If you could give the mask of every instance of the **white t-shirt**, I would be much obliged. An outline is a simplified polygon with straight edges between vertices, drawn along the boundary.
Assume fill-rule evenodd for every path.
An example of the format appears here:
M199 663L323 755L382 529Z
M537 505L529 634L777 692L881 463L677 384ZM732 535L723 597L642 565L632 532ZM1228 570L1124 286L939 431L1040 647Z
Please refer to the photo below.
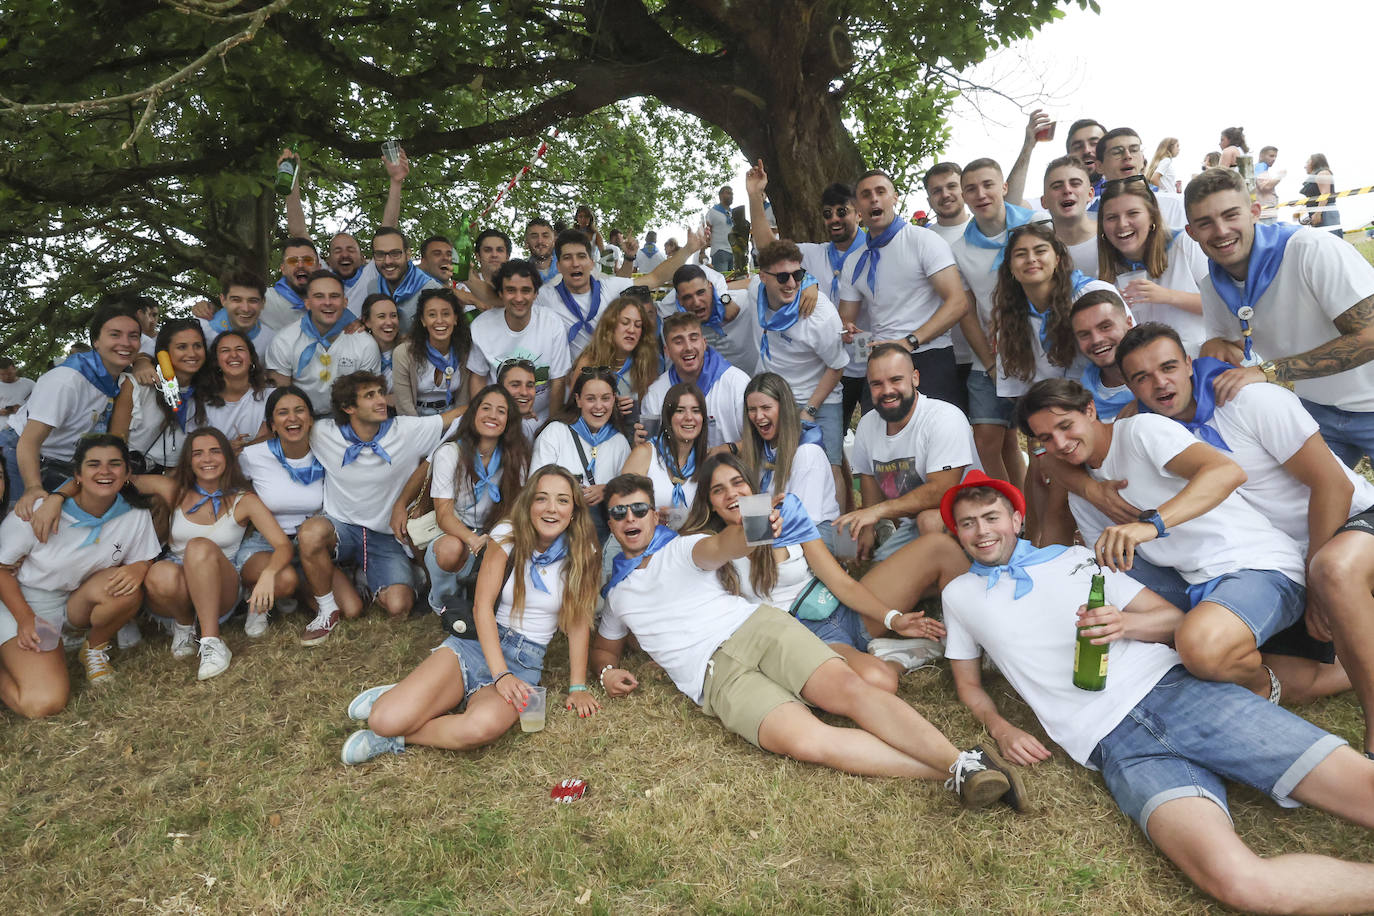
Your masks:
M708 447L714 447L730 442L738 442L742 434L744 421L744 392L750 380L749 376L732 364L706 393L706 404L708 428ZM642 417L661 417L664 400L668 391L673 385L669 372L664 372L649 386L641 405Z
M260 319L257 335L249 340L260 360L264 358L276 334L275 330L267 327ZM221 332L214 329L210 320L199 319L205 339L208 359L213 359L212 344Z
M876 276L876 292L869 289L867 264L857 282L853 276L865 246L852 245L843 264L839 296L842 301L860 302L868 304L875 339L900 339L925 323L944 302L928 281L931 275L956 264L949 244L938 234L909 223L882 249ZM947 332L921 344L920 351L953 346Z
M729 238L730 233L733 228L732 216L728 216L714 205L706 212L706 219L711 231L710 251L713 252L731 249ZM731 213L734 207L730 207Z
M540 570L541 579L550 592L545 592L535 587L530 576L530 564L526 563L524 606L517 625L512 620L514 598L515 572L506 578L495 615L498 623L516 630L535 642L547 645L557 630L558 613L562 603L564 584L563 578L566 562L564 557ZM514 536L513 525L507 520L496 525L491 534L491 543L509 555Z
M1085 241L1074 245L1066 245L1069 251L1074 268L1078 270L1088 277L1095 278L1099 277L1099 253L1097 239L1095 235Z
M1208 261L1200 246L1181 230L1168 248L1168 264L1166 270L1152 281L1166 289L1187 293L1197 293L1208 271ZM1138 323L1159 322L1174 328L1180 334L1186 353L1195 357L1206 338L1203 316L1164 303L1136 302L1131 307ZM1119 273L1116 283L1118 289L1124 290L1131 278Z
M595 314L588 314L591 301L591 289L583 293L571 293L573 300L587 317L594 330L610 303L635 282L632 278L613 276L598 276L597 281L600 285L600 297ZM547 285L541 287L534 304L535 312L543 309L558 319L564 330L563 339L567 343L567 335L578 320L562 300L559 287ZM571 359L575 360L591 341L592 333L584 326L568 345Z
M787 330L767 332L769 348L767 357L763 357L761 348L764 332L758 320L757 303L762 281L756 277L750 282L738 321L747 322L762 371L774 372L788 380L798 405L808 404L826 369L844 370L851 360L841 337L843 333L838 311L822 290L818 295L814 310L808 318L800 319ZM837 382L824 400L825 405L841 403L842 388ZM770 318L774 312L765 305L766 313Z
M1243 387L1234 398L1215 410L1212 423L1232 451L1227 455L1246 471L1247 481L1238 491L1254 508L1305 549L1309 534L1307 523L1310 489L1282 467L1312 436L1320 434L1318 425L1294 394L1281 386L1270 384L1254 384ZM1338 466L1355 487L1348 515L1353 515L1374 506L1374 484L1336 460Z
M1160 188L1162 194L1177 195L1177 180L1174 168L1174 158L1166 157L1159 161L1155 170L1160 175Z
M317 480L307 486L296 482L270 451L268 441L247 446L239 455L240 469L253 486L254 491L288 536L294 535L302 522L320 512L323 506L325 484L323 479ZM309 454L299 459L286 458L287 464L304 471L311 467L314 455Z
M595 449L585 442L581 443L592 472L588 474L577 451L575 439L577 435L567 423L549 422L535 441L530 464L531 468L538 468L548 464L557 464L583 480L586 485L603 484L618 476L631 450L624 435L617 432Z
M836 495L834 478L829 460L822 447L813 443L801 443L794 454L785 493L791 493L799 499L811 519L817 523L834 520L841 514Z
M1035 583L1031 592L1015 600L1015 581L1004 574L990 590L987 579L969 571L950 582L941 594L947 632L945 654L948 659L972 660L985 650L1019 695L1029 704L1048 736L1084 767L1095 748L1152 689L1164 674L1182 661L1176 652L1167 645L1124 639L1111 643L1106 688L1099 692L1081 690L1072 684L1078 606L1086 601L1096 569L1090 550L1072 546L1057 558L1025 568ZM1144 588L1127 575L1103 568L1106 602L1123 610Z
M1308 351L1340 335L1332 320L1374 293L1374 269L1353 246L1321 229L1301 228L1289 239L1277 275L1256 304L1251 324L1255 352L1262 359L1274 359ZM1374 361L1324 378L1298 380L1295 385L1296 394L1311 401L1355 412L1374 412ZM1200 283L1207 337L1240 341L1240 321L1230 313L1207 276Z
M646 475L653 485L653 494L656 507L671 506L674 485L668 470L656 448L651 447L651 457ZM686 506L690 506L697 490L697 481L693 478L689 478L681 485ZM661 523L667 525L666 519L660 518Z
M743 291L729 289L724 275L707 265L700 265L716 293L725 302L732 300L741 310L734 320L724 322L724 334L704 323L700 326L705 341L735 367L751 376L759 372L759 353L750 322L743 315L746 304ZM661 320L678 311L676 289L671 289L657 304L657 311Z
M305 391L310 398L312 409L317 415L330 411L330 390L335 380L353 372L366 371L380 374L381 364L380 350L370 334L340 332L327 348L319 344L303 372L297 374L297 364L300 356L312 342L302 330L299 322L280 330L275 337L264 361L266 368L290 379ZM321 357L327 357L329 361L326 366Z
M23 405L28 399L35 388L35 382L27 378L21 377L12 382L6 382L0 381L0 408Z
M391 459L390 464L369 448L364 448L355 460L344 466L342 462L348 445L332 419L318 419L311 430L311 449L326 470L323 505L326 514L342 522L359 525L390 536L390 518L393 505L420 461L434 451L445 433L442 416L435 415L423 417L398 416L390 420L390 428L379 438L379 444Z
M176 466L186 434L175 419L168 418L163 408L164 401L159 388L135 383L133 401L133 408L128 445L134 451L143 453L149 462L168 468ZM187 429L192 431L202 425L195 421L196 408L194 404L188 406Z
M1034 378L1029 382L1006 376L999 356L995 374L998 397L1011 398L1018 397L1026 392L1034 382L1049 378L1061 378L1079 379L1088 364L1087 358L1077 351L1069 367L1059 367L1050 362L1040 340L1040 332L1047 317L1031 308L1029 317L1030 345L1036 366ZM1074 301L1094 290L1116 290L1111 284L1098 280L1091 280L1082 286L1073 297Z
M140 341L139 352L147 354L151 357L155 357L156 345L156 338L145 334L141 334Z
M232 443L241 436L256 437L264 423L265 402L274 389L266 386L260 393L250 390L236 402L226 402L223 406L205 405L206 425L219 429Z
M652 255L648 254L642 246L634 261L634 271L639 274L646 274L651 272L668 259L661 248L657 247Z
M107 431L109 416L113 401L92 385L75 369L59 366L39 376L28 400L8 420L9 426L20 435L30 417L53 428L39 450L43 458L67 462L71 461L78 441L87 433ZM23 486L17 481L9 481L12 487Z
M955 240L963 236L967 222L970 217L967 211L963 211L963 220L956 225L948 226L941 224L937 221L930 222L925 228L934 232L952 246Z
M417 271L424 280L414 292L402 297L394 297L403 334L408 332L415 316L420 294L426 290L445 288L445 284L423 272L416 262L411 262L410 271ZM366 266L371 269L355 285L352 290L348 290L350 306L353 300L354 290L363 290L358 294L359 310L353 314L360 316L361 301L368 295L382 291L380 287L382 278L373 261ZM408 276L408 272L402 275L403 279Z
M371 293L376 291L377 281L377 273L375 262L369 260L355 271L352 285L345 283L345 291L348 308L355 316L362 318L362 303Z
M994 339L992 321L994 306L994 295L998 280L998 270L994 263L1002 250L985 249L969 243L964 236L968 223L966 222L950 246L964 283L976 306L979 320L985 336L991 344ZM970 359L974 370L986 370L987 368L970 349ZM1007 229L991 239L1000 244L1005 242Z
M956 468L981 468L969 423L957 407L929 396L918 395L911 418L897 433L888 436L886 423L875 409L863 415L858 424L850 460L855 473L874 477L886 500L894 499L923 485L931 473Z
M297 307L289 300L273 285L269 285L264 296L264 308L258 319L264 327L274 332L296 323L307 314L307 310L302 306ZM266 352L267 347L259 348L259 354ZM213 338L207 335L207 342Z
M635 570L609 592L597 632L609 640L619 640L633 632L643 650L664 669L681 692L700 706L707 663L713 654L756 610L757 604L723 590L715 573L701 570L692 559L692 548L707 534L677 537L652 555L647 566Z
M81 547L92 529L72 527L75 520L65 504L56 529L44 543L39 543L30 524L11 512L0 525L0 565L11 566L23 562L15 574L20 586L71 593L96 572L113 567L156 558L162 550L149 511L132 508L102 525L97 541Z
M599 269L604 274L613 274L623 264L624 254L621 248L608 242L600 252L599 261Z
M1227 573L1245 569L1276 570L1298 584L1304 584L1304 561L1299 544L1273 526L1267 517L1252 507L1239 493L1232 493L1215 508L1189 521L1168 529L1168 536L1143 543L1136 550L1154 565L1174 568L1190 584L1200 584ZM1113 440L1100 468L1084 467L1094 479L1128 481L1119 494L1127 501L1143 510L1157 508L1179 493L1188 481L1168 471L1164 465L1198 442L1181 424L1150 413L1117 420L1112 426Z
M551 312L535 305L525 329L512 332L506 321L504 309L492 309L478 316L471 325L473 345L468 358L467 368L475 374L487 377L490 383L495 383L501 366L511 359L526 359L534 363L537 387L533 410L541 422L549 416L550 379L566 377L572 362L566 340L566 327Z
M481 530L494 505L485 488L479 501L474 499L474 486L469 477L465 464L460 463L459 447L457 442L447 442L440 446L430 457L432 469L430 494L433 499L452 499L454 513L463 524L475 531ZM501 473L499 467L494 473L499 486ZM514 498L514 494L508 494L509 498Z

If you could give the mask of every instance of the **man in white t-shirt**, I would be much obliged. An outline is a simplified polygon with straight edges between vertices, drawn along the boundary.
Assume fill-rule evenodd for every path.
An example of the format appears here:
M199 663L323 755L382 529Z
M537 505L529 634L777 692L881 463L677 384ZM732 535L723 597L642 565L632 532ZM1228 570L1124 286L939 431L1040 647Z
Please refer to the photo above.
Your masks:
M885 343L875 348L869 357L867 370L874 410L864 415L857 428L851 455L853 471L859 474L863 507L838 518L833 526L839 531L850 525L859 545L859 556L866 557L872 553L876 523L886 519L897 525L896 532L881 544L873 559L882 561L921 534L916 516L939 505L940 496L963 477L966 468L979 467L970 425L956 406L919 393L920 376L909 351L899 344Z
M305 311L305 295L310 276L322 267L315 244L305 237L291 237L286 240L279 269L281 277L266 291L264 306L260 319L264 325L275 332L299 321ZM196 318L209 319L214 317L197 310Z
M311 451L325 469L324 514L305 520L296 531L301 563L317 603L317 614L302 634L301 645L312 646L326 642L340 618L340 609L332 588L335 566L361 566L374 600L394 619L407 616L415 600L410 561L403 543L407 543L405 504L395 505L411 473L436 449L450 425L460 417L467 405L456 406L442 414L420 417L389 417L384 378L372 371L360 371L338 378L331 387L332 418L317 420L311 430Z
M664 353L672 365L649 386L641 405L642 418L653 420L660 419L667 391L674 385L684 381L695 383L705 393L708 430L708 447L714 447L740 441L744 426L744 391L749 382L749 376L729 363L724 357L706 344L699 319L689 312L677 312L664 319L662 329Z
M282 329L275 336L264 360L272 384L279 386L296 384L310 395L312 408L317 415L325 414L331 409L330 392L335 379L354 372L378 372L381 366L380 351L374 339L367 333L347 334L344 329L356 319L346 308L346 299L342 281L330 271L320 270L312 274L307 283L305 315L296 324Z
M1041 202L1052 218L1056 237L1068 248L1075 268L1088 277L1096 278L1099 273L1097 226L1096 219L1088 213L1088 206L1095 199L1089 168L1073 156L1065 156L1053 160L1047 167L1044 180L1044 191Z
M1143 175L1146 167L1146 156L1141 139L1133 129L1124 127L1110 130L1098 141L1096 153L1097 163L1104 177L1101 186L1095 187L1096 197L1088 204L1088 211L1095 215L1099 207L1101 192L1106 183L1124 180L1136 175ZM1170 229L1181 229L1187 222L1182 200L1172 187L1167 189L1150 185L1164 220Z
M1261 647L1302 619L1305 605L1304 562L1300 546L1236 493L1246 473L1222 451L1196 439L1178 423L1149 413L1118 419L1110 426L1098 421L1092 398L1076 381L1052 378L1035 384L1022 398L1018 410L1021 428L1067 464L1083 466L1094 479L1124 482L1119 491L1125 501L1144 508L1133 522L1109 526L1095 542L1098 560L1116 570L1131 570L1137 552L1155 566L1175 569L1188 585L1186 602L1192 607L1176 635L1176 645L1191 674L1204 679L1237 683L1277 702L1281 684L1274 670L1276 655L1261 656ZM1290 647L1274 644L1273 651L1288 653Z
M680 691L729 730L764 750L850 773L914 779L940 779L952 772L947 785L958 793L964 807L982 807L1002 799L1018 811L1023 807L1023 789L995 755L980 747L961 752L906 702L862 680L835 652L787 613L731 595L718 582L715 570L749 553L742 527L731 526L718 535L680 536L659 524L652 484L645 476L624 474L607 483L605 490L611 531L623 553L616 557L604 593L607 602L588 658L609 697L626 696L638 686L637 678L619 665L627 638L633 633L641 648L666 671ZM820 722L808 706L850 718L859 728L836 728ZM775 531L781 518L774 512Z
M706 214L706 221L710 231L710 263L713 268L722 273L728 273L734 268L730 237L734 224L732 212L733 189L727 185L719 188L718 201Z
M937 218L926 226L952 244L956 238L961 237L970 216L965 207L961 187L962 169L957 163L947 161L937 163L924 174L922 180L928 201Z
M20 377L16 362L8 357L0 357L0 416L9 416L17 412L28 399L36 383L31 379Z
M220 309L209 319L200 318L200 322L208 349L219 334L232 330L244 334L252 343L260 362L264 360L276 333L261 320L265 304L266 285L262 278L251 271L236 269L220 278Z
M1226 403L1242 385L1265 381L1292 383L1334 452L1351 468L1362 456L1374 454L1374 289L1374 268L1350 245L1324 231L1288 225L1257 225L1260 209L1250 199L1243 180L1233 169L1209 169L1189 183L1184 193L1190 219L1187 230L1211 261L1209 276L1200 283L1207 340L1200 353L1242 366L1217 379L1217 402Z
M958 372L949 331L965 315L969 304L949 245L936 233L908 223L899 216L897 193L890 176L878 169L863 174L855 187L868 235L863 246L852 246L842 266L839 311L848 331L862 330L856 323L861 306L867 306L874 343L899 342L911 350L925 388L923 393L954 404L960 399Z
M396 303L401 325L401 334L407 333L415 317L419 294L426 289L441 288L446 284L424 272L417 263L411 261L411 252L407 236L398 229L385 225L378 228L372 239L373 256L370 268L361 282L367 284L365 295L377 292L385 294Z
M542 282L547 283L559 282L561 278L557 269L557 261L554 251L555 234L551 222L542 218L534 218L528 222L525 235L525 246L529 256L529 260L534 266Z
M1097 143L1106 132L1106 128L1094 119L1079 119L1071 124L1065 138L1065 154L1078 159L1088 168L1090 183L1096 188L1103 179L1097 159Z
M645 242L640 246L634 261L634 272L640 274L650 273L667 259L667 255L658 245L656 231L650 230L645 233Z
M699 320L705 341L732 365L751 376L758 372L759 354L749 322L737 320L741 312L741 304L733 298L738 294L743 301L743 290L748 281L738 282L733 291L724 275L707 265L686 264L673 273L673 289L655 304L660 320L678 312L687 312Z
M129 302L133 307L133 312L141 327L140 352L150 357L155 357L155 343L159 325L160 308L157 301L148 296L134 296Z
M555 248L561 282L541 287L534 306L556 316L566 329L566 341L574 361L590 342L597 323L605 307L630 286L642 285L654 288L667 284L679 266L685 263L688 256L702 247L701 238L689 231L687 246L639 280L625 277L605 276L597 274L594 247L590 238L579 230L571 229L558 234Z
M1312 856L1259 857L1239 839L1227 813L1225 778L1241 782L1267 793L1283 808L1308 803L1362 824L1374 821L1374 765L1343 745L1343 741L1233 685L1197 680L1180 667L1181 657L1166 645L1183 617L1179 610L1118 572L1103 572L1106 605L1091 611L1083 605L1096 570L1091 553L1080 547L1038 549L1016 537L1023 520L1012 501L1020 495L1003 481L985 481L949 494L942 504L951 527L975 565L943 590L946 649L959 698L987 729L1011 764L1029 767L1053 756L1042 740L1004 718L982 683L981 653L986 652L1052 738L1080 765L1099 771L1117 804L1199 888L1239 911L1322 912L1365 911L1374 905L1369 865ZM1072 685L1076 629L1084 636L1111 647L1105 687L1096 693Z
M511 240L507 234L495 228L486 228L479 233L474 242L474 260L468 276L463 278L453 277L453 285L463 305L469 310L485 311L501 307L500 299L492 282L500 268L511 256ZM450 258L450 277L452 271Z
M503 307L480 314L472 323L472 347L468 360L470 396L474 397L488 384L497 382L501 368L509 362L526 363L536 377L537 391L532 410L540 421L548 418L551 409L562 406L565 377L572 367L564 325L550 312L535 305L541 282L537 267L530 261L516 259L505 262L498 270L493 280Z
M496 384L501 385L512 397L516 404L525 437L532 443L542 422L535 409L538 388L535 371L529 363L512 360L502 364L497 374Z

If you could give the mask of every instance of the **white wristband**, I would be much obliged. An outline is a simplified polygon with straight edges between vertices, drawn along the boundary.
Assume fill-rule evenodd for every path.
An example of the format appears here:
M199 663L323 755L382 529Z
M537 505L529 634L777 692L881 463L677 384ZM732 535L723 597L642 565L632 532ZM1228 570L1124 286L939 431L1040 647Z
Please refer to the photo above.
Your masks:
M893 622L895 618L901 616L902 612L896 609L893 609L888 611L884 618L884 626L890 630L893 626Z

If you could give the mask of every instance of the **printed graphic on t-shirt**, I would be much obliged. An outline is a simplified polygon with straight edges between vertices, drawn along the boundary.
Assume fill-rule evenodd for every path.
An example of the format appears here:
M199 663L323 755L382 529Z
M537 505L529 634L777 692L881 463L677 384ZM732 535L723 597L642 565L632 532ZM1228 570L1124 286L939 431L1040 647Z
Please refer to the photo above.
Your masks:
M925 482L915 467L914 457L903 457L884 461L875 461L873 466L875 478L886 499L894 499L916 488Z

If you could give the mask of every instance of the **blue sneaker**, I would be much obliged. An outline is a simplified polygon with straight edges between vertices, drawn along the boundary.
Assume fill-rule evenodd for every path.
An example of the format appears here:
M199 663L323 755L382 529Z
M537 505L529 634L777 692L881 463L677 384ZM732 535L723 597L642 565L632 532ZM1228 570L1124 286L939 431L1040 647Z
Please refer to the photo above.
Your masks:
M350 703L347 708L347 715L354 720L364 722L368 720L372 708L376 701L381 695L396 685L392 684L378 686L367 689L358 694Z
M379 736L369 729L362 729L353 733L346 741L341 752L341 760L346 765L358 765L388 752L398 754L404 751L404 739L400 737L387 738Z

